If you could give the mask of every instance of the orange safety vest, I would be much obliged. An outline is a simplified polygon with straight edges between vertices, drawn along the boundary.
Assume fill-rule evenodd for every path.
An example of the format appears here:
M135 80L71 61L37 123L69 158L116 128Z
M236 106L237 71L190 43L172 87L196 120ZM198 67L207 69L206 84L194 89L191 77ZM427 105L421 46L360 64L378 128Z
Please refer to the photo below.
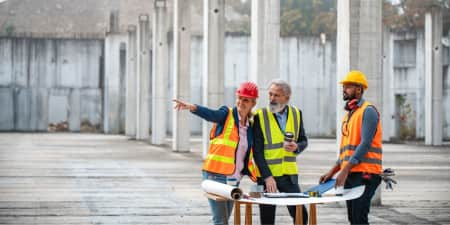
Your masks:
M348 112L344 117L342 123L342 134L340 148L340 153L339 160L341 169L345 167L355 151L356 147L360 144L361 140L361 133L363 117L363 113L368 106L373 106L370 102L365 101L362 106L355 110L350 117ZM367 152L361 160L359 164L355 165L351 170L351 172L363 172L375 174L382 174L382 129L380 119L378 119L377 129L372 141L371 145Z
M235 161L236 153L239 141L239 130L235 123L233 112L232 108L230 108L224 125L223 130L218 136L215 136L217 125L216 123L211 130L210 135L210 143L209 150L203 165L203 170L214 173L226 175L232 175L235 170ZM256 183L256 178L259 172L257 168L253 162L253 148L251 148L248 163L248 169L251 175L250 178Z

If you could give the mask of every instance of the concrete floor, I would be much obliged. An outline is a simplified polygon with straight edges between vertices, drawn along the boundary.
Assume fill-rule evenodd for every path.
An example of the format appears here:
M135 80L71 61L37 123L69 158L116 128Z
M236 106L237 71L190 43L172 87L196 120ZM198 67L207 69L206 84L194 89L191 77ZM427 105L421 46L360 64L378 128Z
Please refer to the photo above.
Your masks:
M123 136L117 136L96 134L48 133L0 133L0 224L211 224L209 207L200 187L201 179L201 156L199 140L193 139L190 153L173 153L169 148L152 146L142 142L132 141ZM450 146L440 147L431 147L415 145L384 144L384 167L394 168L397 174L396 179L398 183L393 191L382 191L383 206L372 208L370 218L371 224L450 224ZM306 152L298 157L301 179L301 185L303 189L315 184L322 173L326 172L336 159L335 140L312 139ZM345 205L334 203L318 206L318 224L347 224ZM278 209L277 224L290 224L291 221L284 206ZM246 177L241 187L246 191L251 183ZM254 224L259 224L258 211L254 206Z

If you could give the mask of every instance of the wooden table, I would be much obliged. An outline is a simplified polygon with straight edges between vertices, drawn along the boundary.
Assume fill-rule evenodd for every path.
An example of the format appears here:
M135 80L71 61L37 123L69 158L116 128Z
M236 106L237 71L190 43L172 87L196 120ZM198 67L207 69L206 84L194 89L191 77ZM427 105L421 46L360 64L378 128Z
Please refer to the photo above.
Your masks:
M236 225L240 225L241 223L241 216L240 207L241 205L245 205L245 225L251 225L252 223L252 205L258 203L251 203L247 202L235 201L234 206L234 224ZM309 216L309 224L312 225L316 225L317 223L316 204L310 204L309 207L310 207ZM299 225L302 224L303 218L303 213L302 206L304 205L296 205L296 214L295 225Z
M344 190L344 194L340 196L333 195L330 193L326 193L321 197L297 198L264 198L266 197L258 198L244 198L235 201L234 224L239 225L241 224L241 217L240 206L245 204L245 225L252 225L252 204L260 204L292 206L296 206L296 218L295 225L302 224L303 219L302 206L305 205L309 205L309 225L317 225L317 214L316 205L318 204L343 201L359 198L364 192L365 186L359 186L351 189Z

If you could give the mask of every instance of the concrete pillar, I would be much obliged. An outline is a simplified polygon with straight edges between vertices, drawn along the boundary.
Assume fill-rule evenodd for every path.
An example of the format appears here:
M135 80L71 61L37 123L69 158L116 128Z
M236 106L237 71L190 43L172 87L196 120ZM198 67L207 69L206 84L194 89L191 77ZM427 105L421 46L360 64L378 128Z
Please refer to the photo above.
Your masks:
M69 116L68 114L69 130L72 131L78 132L80 131L80 127L81 121L80 122L81 108L81 93L80 89L74 89L70 91L69 97L70 107L71 105Z
M339 0L337 3L337 24L338 28L337 39L337 82L343 79L350 70L360 70L365 73L369 83L369 87L364 94L364 98L374 104L377 108L379 112L383 112L383 108L382 101L383 97L382 90L382 49L382 17L382 1L376 0ZM336 110L337 114L337 124L336 135L339 143L341 135L341 121L344 114L343 108L344 102L342 99L342 88L337 88ZM381 197L379 188L371 204L377 205L381 204Z
M104 115L103 117L104 133L117 134L124 128L120 126L120 116L121 112L120 103L121 105L120 90L121 85L120 82L121 75L120 58L120 47L121 43L126 43L127 39L126 35L120 34L118 23L119 11L112 11L110 18L110 25L109 30L105 38L105 46L104 50L105 60L104 97Z
M167 4L166 0L155 0L154 4L153 23L153 53L154 57L152 57L153 64L152 88L152 113L152 128L151 143L154 144L159 145L163 144L166 136L167 124L166 126L167 114L167 101L168 103L167 95L169 75L168 72L168 53L167 30Z
M138 65L137 88L137 108L136 125L136 140L147 140L149 137L149 122L150 116L149 105L150 95L149 91L150 87L150 36L149 19L148 15L144 14L139 16L138 39Z
M174 58L174 74L173 83L174 98L190 101L190 47L191 43L190 6L190 0L174 0ZM189 151L190 128L189 121L190 112L186 111L173 111L173 141L172 150L179 152L185 152Z
M125 132L126 136L128 136L132 138L136 138L136 119L137 95L136 91L137 87L137 72L136 74L137 68L137 30L136 25L128 25L128 43L127 54L128 58L127 63L126 89L126 113Z
M442 13L441 9L437 7L433 7L425 16L425 145L442 145L443 125L443 85L442 50L442 46L441 41L442 37L443 25Z
M214 108L219 106L224 103L224 48L225 26L225 0L204 0L204 18L203 41L204 45L203 48L204 52L203 75L203 105ZM206 156L209 140L209 131L212 125L208 122L203 120L202 130L203 150L203 157Z
M382 127L383 131L382 135L383 141L389 141L395 129L395 120L393 116L393 111L395 106L391 105L395 97L393 93L393 88L394 81L393 76L394 72L393 61L393 39L390 31L388 27L384 27L383 34L383 59L382 63L383 67L383 100L383 111L381 112L382 120Z
M257 83L259 88L260 97L257 106L262 107L268 104L268 84L272 79L280 77L279 67L280 68L279 54L280 44L280 0L268 0L262 1L256 0L252 0L251 27L251 62L250 75L249 79Z

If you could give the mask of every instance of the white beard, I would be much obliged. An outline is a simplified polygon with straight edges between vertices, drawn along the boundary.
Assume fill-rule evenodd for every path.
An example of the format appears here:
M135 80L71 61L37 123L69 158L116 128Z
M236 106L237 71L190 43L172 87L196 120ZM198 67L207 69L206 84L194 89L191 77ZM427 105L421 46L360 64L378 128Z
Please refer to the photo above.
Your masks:
M285 108L286 104L276 103L269 103L269 108L272 113L278 113L280 112Z

